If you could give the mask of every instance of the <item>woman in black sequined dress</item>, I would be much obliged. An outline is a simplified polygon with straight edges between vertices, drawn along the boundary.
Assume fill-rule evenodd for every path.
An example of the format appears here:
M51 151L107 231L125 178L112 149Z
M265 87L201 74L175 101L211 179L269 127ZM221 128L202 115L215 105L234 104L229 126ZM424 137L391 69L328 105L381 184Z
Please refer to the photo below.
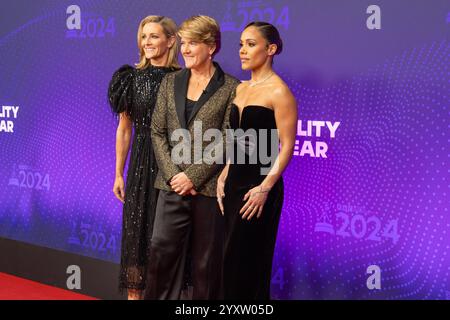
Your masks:
M123 66L115 72L109 86L108 95L112 110L119 115L120 119L116 135L116 176L113 191L117 198L124 203L123 210L123 218L121 256L119 284L120 291L128 290L128 299L140 299L147 283L145 278L148 261L148 251L152 234L157 195L157 190L153 187L157 172L157 166L152 146L150 125L159 86L165 74L179 69L177 58L178 54L178 45L176 39L176 25L170 18L158 16L148 16L141 21L137 35L137 40L140 53L140 61L135 68L128 65ZM123 176L124 167L129 150L132 133L134 127L134 134L125 187Z

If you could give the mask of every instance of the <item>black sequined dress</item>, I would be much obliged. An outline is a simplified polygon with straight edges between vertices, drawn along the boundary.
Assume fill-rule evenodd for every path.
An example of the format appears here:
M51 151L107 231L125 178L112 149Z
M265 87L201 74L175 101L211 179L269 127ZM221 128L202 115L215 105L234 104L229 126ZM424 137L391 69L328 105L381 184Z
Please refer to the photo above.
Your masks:
M146 283L145 279L149 245L152 234L156 202L158 195L158 190L153 187L157 172L157 165L153 150L151 138L151 119L155 104L159 86L165 74L177 70L172 68L151 66L140 71L126 64L115 72L109 85L108 96L112 110L116 113L126 112L132 120L134 131L126 181L125 198L123 209L123 217L119 287L121 292L126 289L133 289L144 290Z

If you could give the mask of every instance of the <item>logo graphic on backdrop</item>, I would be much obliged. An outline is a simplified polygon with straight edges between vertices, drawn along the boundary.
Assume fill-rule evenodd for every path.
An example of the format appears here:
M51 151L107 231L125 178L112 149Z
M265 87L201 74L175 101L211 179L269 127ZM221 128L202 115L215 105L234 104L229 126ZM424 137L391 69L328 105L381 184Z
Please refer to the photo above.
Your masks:
M27 165L20 164L18 165L14 164L11 175L8 181L8 186L13 186L21 188L37 190L41 190L50 191L50 179L48 173L42 173L35 170Z
M400 237L398 233L398 219L392 219L385 221L378 217L377 213L369 211L364 208L359 206L339 204L336 207L333 214L329 204L325 202L323 211L314 227L314 232L327 233L338 237L347 238L360 239L379 242L386 240L391 240L393 244L397 243ZM333 222L333 217L335 217L336 223Z
M19 106L1 106L0 113L0 133L13 133L14 131L14 120L16 120L18 116Z
M68 16L66 20L66 26L67 28L65 36L68 39L86 39L114 37L116 32L115 25L115 21L113 17L106 18L90 13L85 13L81 14L81 10L79 6L75 5L72 5L67 8L66 12Z
M112 234L108 234L99 226L94 226L91 224L82 222L80 223L72 222L71 233L67 240L67 244L81 248L87 251L98 253L107 253L116 254L117 249L116 240L116 235Z
M236 7L233 7L232 2L228 1L226 4L225 14L221 22L221 28L222 32L239 32L243 30L246 25L252 21L265 21L270 23L277 27L285 30L289 30L289 6L281 4L277 1L265 1L257 0L255 1L242 1L238 2Z
M330 139L334 139L336 135L336 132L341 122L324 121L302 120L298 120L297 125L297 136L304 137L326 138L324 137L328 135ZM294 156L305 156L323 158L327 158L328 144L326 141L301 140L297 138L295 142L294 152Z

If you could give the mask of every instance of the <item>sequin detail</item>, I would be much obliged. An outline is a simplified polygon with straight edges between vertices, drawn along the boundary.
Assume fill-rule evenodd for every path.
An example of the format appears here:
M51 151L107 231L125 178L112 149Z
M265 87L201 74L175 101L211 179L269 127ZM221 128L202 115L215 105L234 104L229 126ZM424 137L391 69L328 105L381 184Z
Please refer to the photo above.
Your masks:
M115 72L109 85L108 98L112 110L115 114L126 112L132 120L134 131L126 182L125 199L123 210L123 216L121 256L119 280L119 288L121 292L126 289L132 289L145 290L145 278L149 253L149 244L152 234L158 190L153 187L158 169L153 151L150 126L159 86L164 76L168 73L177 69L151 66L143 70L138 70L128 65L124 65Z

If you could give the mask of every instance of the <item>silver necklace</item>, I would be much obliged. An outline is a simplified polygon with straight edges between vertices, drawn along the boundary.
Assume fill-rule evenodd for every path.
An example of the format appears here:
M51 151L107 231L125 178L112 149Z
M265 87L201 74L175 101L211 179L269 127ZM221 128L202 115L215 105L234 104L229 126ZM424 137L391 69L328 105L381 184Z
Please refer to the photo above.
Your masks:
M274 73L275 72L271 72L268 76L263 79L258 81L254 81L250 80L249 82L249 86L252 87L253 87L259 84L264 82L270 78Z

